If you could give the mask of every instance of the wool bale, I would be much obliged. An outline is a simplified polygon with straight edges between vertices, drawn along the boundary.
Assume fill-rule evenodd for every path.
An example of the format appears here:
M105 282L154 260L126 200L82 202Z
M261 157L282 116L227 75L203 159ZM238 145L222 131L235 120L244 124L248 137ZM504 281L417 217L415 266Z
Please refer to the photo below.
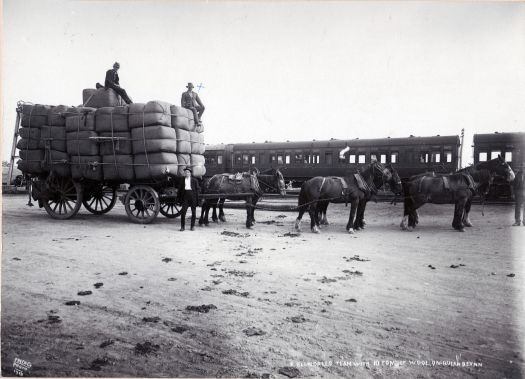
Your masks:
M99 144L100 148L100 155L128 155L132 154L132 142L131 133L127 132L102 132L98 135L101 137L112 137L115 139L101 139Z
M160 152L177 152L177 143L175 130L170 127L155 125L156 126L141 127L132 129L131 133L133 144L133 154L140 154Z
M70 159L71 163L71 175L73 179L87 179L97 181L103 181L103 172L101 158L100 156L84 156L72 155Z
M190 132L191 150L191 154L198 154L202 155L205 151L205 147L203 134L195 132Z
M17 165L18 169L24 173L29 174L39 174L43 172L42 170L41 163L40 161L29 161L21 159L17 161Z
M191 110L175 105L170 106L171 118L171 127L178 129L182 129L190 131L193 131L195 127L193 112Z
M29 150L25 149L26 150L20 150L19 154L21 159L30 162L41 162L44 158L44 151L40 149L33 149Z
M172 174L177 174L178 170L178 164L177 154L164 152L160 153L134 155L134 167L136 180L141 180L163 178L166 176L166 170Z
M35 105L25 104L22 106L21 127L39 128L42 126L47 124L48 113L51 108L50 106L37 104Z
M17 141L16 147L20 150L22 150L31 149L29 150L35 149L39 149L40 147L40 140L32 139L27 139L23 138Z
M111 88L101 88L97 89L83 89L83 102L84 106L96 108L111 107L115 107L123 105L124 103L120 96Z
M67 113L65 127L67 132L80 131L95 131L95 109L86 107L79 107L74 109L74 111Z
M171 126L170 103L159 101L151 101L145 104L143 103L134 103L129 105L129 124L130 128L140 127L154 125L160 125Z
M106 156L102 156L103 172L104 180L108 181L125 182L130 182L134 181L135 175L134 176L133 155L108 155Z
M190 154L177 154L178 166L178 171L177 175L182 176L184 176L184 169L187 167L191 168L191 161Z
M18 132L20 137L24 139L37 140L41 139L40 138L40 129L38 128L20 128Z
M44 172L53 172L59 176L66 177L71 177L71 168L69 162L69 155L65 152L54 150L50 150L44 154L44 160L42 164L42 168Z
M183 129L175 129L177 138L177 152L183 154L190 154L191 152L191 144L190 133L193 133Z
M41 133L41 137L40 141L39 148L44 149L46 146L46 144L49 144L50 148L57 151L66 152L66 129L62 126L42 126L40 129Z
M73 156L94 156L99 155L99 147L98 143L96 139L90 139L90 137L98 137L97 133L93 131L82 131L78 132L66 133L67 152Z
M203 155L197 154L191 154L190 158L191 162L191 167L193 172L193 176L197 177L201 177L205 175L206 171L205 166L205 158Z
M111 107L105 107L97 109L95 116L95 123L97 132L129 132L128 113L129 108L126 104L125 106Z
M59 106L54 106L49 110L46 124L50 126L65 126L66 121L66 117L71 114L76 113L76 109L77 108L63 105L57 105Z

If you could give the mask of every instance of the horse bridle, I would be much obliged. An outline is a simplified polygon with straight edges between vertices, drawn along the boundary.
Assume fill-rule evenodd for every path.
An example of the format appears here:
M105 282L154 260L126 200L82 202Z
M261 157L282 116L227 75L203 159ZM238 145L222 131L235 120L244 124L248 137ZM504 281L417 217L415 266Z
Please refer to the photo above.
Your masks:
M259 183L263 185L272 190L275 190L277 193L281 193L281 190L278 188L274 187L274 186L269 184L264 181L259 181ZM268 174L256 174L256 177L268 177L272 178L276 175ZM280 176L279 178L279 182L281 180ZM279 176L277 172L276 172L277 176Z

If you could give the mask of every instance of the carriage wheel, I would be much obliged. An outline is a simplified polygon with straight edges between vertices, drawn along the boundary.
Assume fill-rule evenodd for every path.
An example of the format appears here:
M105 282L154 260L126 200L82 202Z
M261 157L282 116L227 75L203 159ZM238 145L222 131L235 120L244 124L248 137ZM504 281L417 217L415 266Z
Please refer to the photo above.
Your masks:
M85 208L90 212L94 214L99 215L104 214L110 211L115 205L117 200L116 191L115 187L106 186L102 185L98 185L95 189L90 190L90 196L82 201Z
M50 195L49 198L43 201L43 205L47 213L53 218L62 220L71 218L77 214L82 204L82 188L79 183L75 182L68 178L55 177L48 183Z
M171 219L179 216L181 212L179 206L174 202L176 201L169 201L161 203L160 208L160 213L166 217Z
M124 203L127 215L130 217L133 222L143 224L149 223L156 218L160 210L160 202L157 194L155 190L149 186L139 185L129 189L125 197Z

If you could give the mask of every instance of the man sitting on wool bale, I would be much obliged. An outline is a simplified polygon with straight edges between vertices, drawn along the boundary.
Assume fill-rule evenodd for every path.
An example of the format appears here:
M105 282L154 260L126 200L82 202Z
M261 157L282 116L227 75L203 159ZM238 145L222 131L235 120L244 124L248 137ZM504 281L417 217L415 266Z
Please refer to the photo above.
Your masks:
M202 125L201 118L205 108L197 93L193 92L192 90L194 87L192 83L187 83L189 84L185 87L189 89L182 94L181 103L181 107L189 109L193 111L195 123L197 125Z
M105 89L110 88L114 90L117 94L121 96L124 101L128 104L132 104L132 101L127 94L127 92L120 86L119 81L118 71L121 65L117 62L115 62L112 69L111 69L106 72L105 83ZM100 83L96 83L96 88L98 89L104 87Z

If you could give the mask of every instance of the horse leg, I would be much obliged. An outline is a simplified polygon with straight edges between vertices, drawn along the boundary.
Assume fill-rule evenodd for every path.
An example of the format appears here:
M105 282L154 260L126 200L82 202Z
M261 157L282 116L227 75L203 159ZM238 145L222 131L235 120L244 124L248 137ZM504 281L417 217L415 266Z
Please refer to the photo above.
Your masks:
M469 213L471 208L472 202L472 196L471 198L470 196L465 205L464 214L462 220L462 222L463 226L468 227L472 227L473 225L470 220L469 217Z
M311 221L311 231L314 233L319 233L318 223L316 215L316 211L317 205L315 204L310 204L309 209L309 213Z
M219 220L223 222L226 222L226 220L224 212L224 204L226 199L225 198L221 198L218 203L219 211Z
M216 223L218 222L217 211L217 205L218 201L216 199L213 204L212 219L213 222Z
M362 223L362 221L364 217L364 212L366 205L366 200L363 199L359 201L357 210L356 214L356 218L354 224L354 228L355 230L359 230L364 229L364 227Z
M321 207L321 221L320 221L322 225L329 225L329 223L327 219L327 210L329 203L327 200Z
M351 234L355 233L354 232L353 226L355 221L356 212L359 204L359 199L356 198L351 201L351 206L348 223L347 222L346 230Z
M461 232L464 232L464 230L462 222L463 215L467 199L465 198L460 198L455 201L455 205L454 216L452 224L453 228Z
M299 207L299 213L297 219L296 217L295 226L295 230L299 231L300 233L301 229L300 226L302 219L303 216L305 212L305 207Z
M246 226L247 228L251 228L252 224L251 223L251 214L252 204L252 200L251 196L250 196L246 198L246 211L247 215L246 222Z
M201 207L201 214L199 218L199 226L202 226L204 222L205 209L208 201L204 200Z
M254 216L256 205L258 201L258 197L254 197L252 201L251 214L251 226L252 226L256 223L255 220Z

